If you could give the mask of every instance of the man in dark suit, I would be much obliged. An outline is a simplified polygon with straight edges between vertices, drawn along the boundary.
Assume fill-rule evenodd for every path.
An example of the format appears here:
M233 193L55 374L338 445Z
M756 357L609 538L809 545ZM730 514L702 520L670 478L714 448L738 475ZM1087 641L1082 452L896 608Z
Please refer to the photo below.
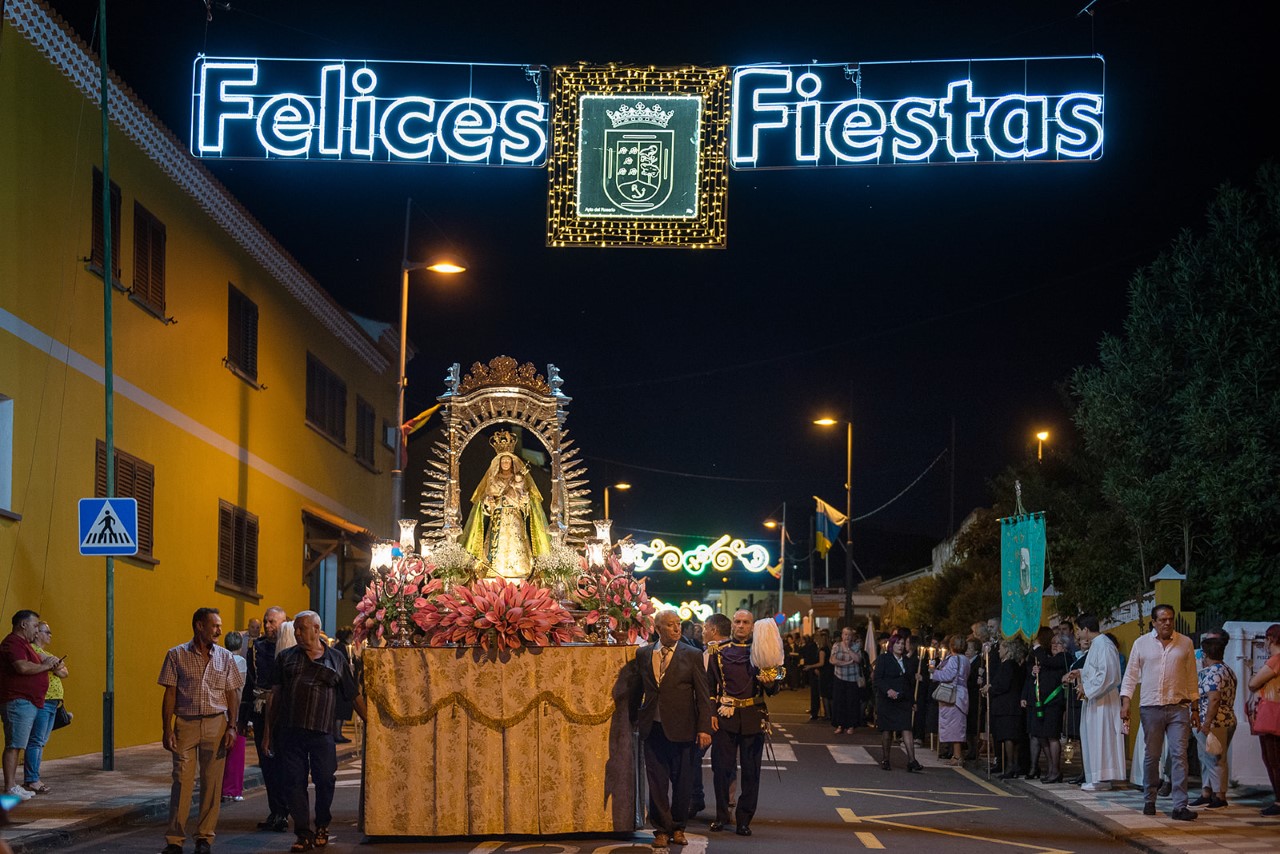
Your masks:
M665 849L669 843L687 845L684 829L690 805L694 774L701 771L693 766L697 749L705 749L711 743L711 702L701 653L687 644L680 644L681 622L677 611L666 610L656 614L655 623L659 637L658 643L639 649L635 662L642 698L634 716L644 743L646 774L650 796L650 821L655 826L654 849ZM641 697L638 689L632 697Z

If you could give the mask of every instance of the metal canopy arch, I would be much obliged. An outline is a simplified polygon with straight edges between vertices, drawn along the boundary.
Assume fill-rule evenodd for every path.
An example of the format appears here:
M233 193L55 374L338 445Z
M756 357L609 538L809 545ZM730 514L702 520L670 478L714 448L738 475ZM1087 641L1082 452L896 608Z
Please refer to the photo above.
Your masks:
M500 424L516 425L534 433L550 455L551 482L547 505L548 525L553 544L580 545L590 531L589 516L591 510L585 464L575 458L578 452L564 427L571 398L559 391L563 382L555 365L548 363L546 379L529 363L520 364L505 354L491 359L487 365L476 362L464 377L458 363L454 363L445 376L446 392L439 397L445 437L433 446L434 459L425 467L421 511L426 520L423 537L434 542L457 542L462 532L460 458L472 440L488 427Z

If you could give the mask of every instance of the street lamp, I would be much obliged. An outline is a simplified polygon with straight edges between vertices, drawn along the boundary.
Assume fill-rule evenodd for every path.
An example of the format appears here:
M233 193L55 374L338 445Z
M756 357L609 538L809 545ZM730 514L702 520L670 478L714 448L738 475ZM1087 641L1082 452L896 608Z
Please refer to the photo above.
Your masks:
M852 598L853 584L852 533L851 497L852 425L851 421L825 417L812 421L816 425L827 427L844 423L846 427L846 534L845 553L846 557L845 576L845 601L844 605L845 625L852 625L853 609Z
M409 272L417 270L427 270L442 274L457 274L465 271L466 267L451 259L437 258L422 262L410 262L407 256L412 198L406 202L404 242L401 269L401 292L399 338L395 453L392 474L392 525L403 516L403 461L405 437L403 427L405 420L404 410L406 379L407 320Z
M1038 441L1038 448L1037 457L1038 461L1042 461L1043 455L1043 443L1049 438L1050 434L1048 431L1041 431L1034 434Z
M605 486L603 495L604 497L604 517L611 520L609 505L609 494L610 486ZM630 489L632 485L628 482L620 482L612 485L612 488L624 491Z

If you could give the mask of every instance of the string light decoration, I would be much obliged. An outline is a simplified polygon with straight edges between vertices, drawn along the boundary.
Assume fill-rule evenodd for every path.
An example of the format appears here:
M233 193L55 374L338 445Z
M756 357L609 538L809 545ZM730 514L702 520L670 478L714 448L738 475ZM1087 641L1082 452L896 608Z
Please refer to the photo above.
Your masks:
M727 140L730 69L726 67L639 68L618 66L592 67L581 64L576 67L557 67L552 70L551 101L551 151L549 159L547 246L722 248L726 245L728 171ZM580 216L577 208L579 183L583 178L583 147L580 142L583 95L627 96L643 106L646 98L698 96L701 100L696 199L691 216L666 217Z
M757 573L768 568L769 556L766 548L758 544L749 545L742 539L732 538L727 533L709 545L699 545L686 552L657 538L646 544L636 544L635 573L645 572L658 562L667 572L685 571L688 575L699 576L710 566L715 572L728 572L735 562L740 562L747 571Z

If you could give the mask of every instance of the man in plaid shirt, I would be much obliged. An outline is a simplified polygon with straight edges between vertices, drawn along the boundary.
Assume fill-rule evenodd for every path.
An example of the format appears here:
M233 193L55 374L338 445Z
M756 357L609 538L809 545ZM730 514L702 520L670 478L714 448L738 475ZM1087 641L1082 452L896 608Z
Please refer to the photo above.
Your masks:
M221 619L217 608L198 608L192 616L193 640L168 650L158 680L164 691L162 706L162 744L173 754L172 781L166 844L161 854L182 854L197 768L200 774L200 810L195 834L195 854L210 854L219 813L221 785L227 752L234 743L243 677L235 663L233 654L215 642L221 634Z

